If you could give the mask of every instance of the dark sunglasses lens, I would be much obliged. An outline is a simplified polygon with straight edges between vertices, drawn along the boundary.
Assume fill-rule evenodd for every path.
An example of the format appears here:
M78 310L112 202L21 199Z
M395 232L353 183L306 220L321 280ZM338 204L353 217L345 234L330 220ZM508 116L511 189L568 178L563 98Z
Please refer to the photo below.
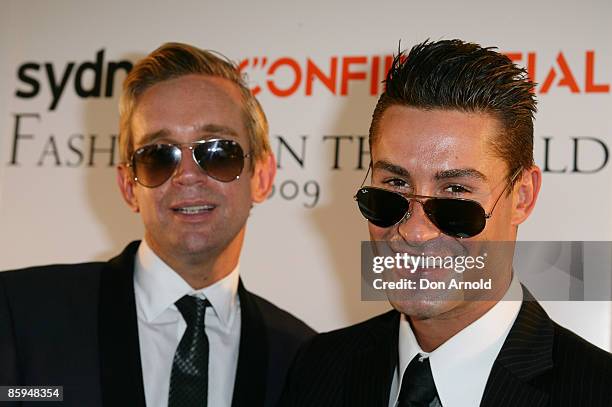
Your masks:
M484 209L477 202L468 200L434 198L425 202L424 209L433 223L444 233L451 236L463 238L473 237L480 233L485 227L486 221Z
M355 196L360 210L363 216L374 225L381 227L389 227L394 225L400 221L405 215L409 208L409 202L399 194L381 189L366 187L360 189Z
M175 146L160 144L146 146L137 150L134 154L133 161L134 174L140 184L147 187L156 187L164 183L173 173L177 165L181 159L181 150Z
M244 164L244 154L242 149L237 142L230 140L213 140L197 145L194 149L194 156L196 161L207 174L218 181L227 182L233 181L241 174Z

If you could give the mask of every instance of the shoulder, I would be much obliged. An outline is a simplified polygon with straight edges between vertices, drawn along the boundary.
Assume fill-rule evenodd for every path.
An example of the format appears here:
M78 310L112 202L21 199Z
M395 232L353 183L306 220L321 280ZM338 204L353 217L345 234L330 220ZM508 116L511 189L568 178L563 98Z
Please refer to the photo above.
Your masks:
M599 375L603 374L610 379L612 376L612 354L592 344L568 329L553 322L554 327L555 337L553 352L556 367L560 369L574 369L582 367L587 368L592 374ZM590 374L586 372L583 374Z
M290 313L282 309L265 299L248 291L244 290L245 295L252 304L258 309L264 324L273 335L278 335L289 339L293 338L298 340L308 338L314 335L315 331L309 326L301 320Z
M375 345L384 332L388 331L392 332L395 324L399 321L397 317L399 314L395 311L391 311L374 317L360 323L343 328L319 334L314 337L303 346L298 357L295 362L298 368L302 368L307 370L316 369L316 363L324 361L332 366L344 367L356 354L369 348Z
M304 347L303 352L308 358L314 357L318 359L322 357L335 359L350 358L354 355L355 351L361 351L372 346L385 330L393 330L394 325L399 324L398 313L395 311L390 311L354 325L320 334L316 336Z
M133 270L133 258L141 241L133 241L120 254L106 262L90 262L66 264L55 264L38 266L0 272L0 287L4 284L6 291L17 292L27 289L30 296L42 291L47 296L52 288L60 292L73 291L82 291L98 287L100 282L100 276L105 269L115 269L121 272L128 269Z
M22 323L25 330L39 321L45 324L55 321L64 316L95 312L99 296L100 278L104 263L84 263L80 264L60 264L0 272L0 306L10 313L16 321L16 328Z
M349 379L358 367L354 364L356 359L362 360L361 367L370 365L363 360L371 360L365 355L378 354L376 347L388 347L393 342L390 336L394 334L393 326L398 324L398 312L392 311L351 326L317 335L303 345L296 356L289 374L280 406L342 405L346 389L351 386ZM387 344L381 344L382 337L386 340Z
M65 264L58 264L32 267L14 270L0 272L0 284L4 285L6 289L12 291L27 290L30 296L42 291L48 294L50 289L67 289L72 287L82 289L84 285L96 284L98 280L99 274L105 263L101 262L93 262L89 263Z
M554 405L570 405L609 406L612 399L612 354L590 343L566 328L554 323L553 370L553 386L551 390L552 401Z

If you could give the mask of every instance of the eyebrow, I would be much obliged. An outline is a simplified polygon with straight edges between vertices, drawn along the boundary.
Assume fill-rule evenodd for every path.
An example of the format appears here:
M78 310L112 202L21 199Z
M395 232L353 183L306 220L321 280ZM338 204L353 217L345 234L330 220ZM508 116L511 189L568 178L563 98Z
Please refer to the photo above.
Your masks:
M438 171L434 177L437 181L442 180L460 178L470 178L482 181L487 181L487 177L481 172L472 168L459 168L457 169L453 169ZM405 178L410 178L410 172L405 168L381 159L373 164L373 169L383 170Z
M471 178L477 180L483 181L487 181L487 178L484 174L477 170L472 168L461 168L457 169L452 169L440 171L436 173L435 178L437 180L441 180L457 178Z
M232 128L228 126L213 124L209 124L201 126L197 129L199 133L219 134L232 136L238 138L239 136L237 132Z
M161 129L161 130L151 133L145 134L140 141L139 145L144 146L150 144L151 144L159 139L168 137L170 136L170 132L166 129Z
M239 139L238 133L230 127L222 125L212 124L207 124L199 127L195 130L199 133L204 133L214 135L218 135L231 136ZM152 133L145 134L140 141L140 145L146 145L151 144L160 139L167 138L171 138L171 132L167 129L162 129Z
M400 166L396 165L384 160L379 160L381 161L376 161L373 165L373 169L377 169L386 171L402 177L409 178L410 176L410 172L404 168Z

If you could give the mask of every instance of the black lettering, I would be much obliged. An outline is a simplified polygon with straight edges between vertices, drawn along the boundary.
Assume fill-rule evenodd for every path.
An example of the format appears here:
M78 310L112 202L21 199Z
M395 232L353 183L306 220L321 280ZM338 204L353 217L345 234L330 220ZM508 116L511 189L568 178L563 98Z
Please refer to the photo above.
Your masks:
M18 78L23 82L31 86L31 90L27 91L19 89L16 90L15 95L21 98L33 98L39 93L40 89L40 83L35 77L27 75L27 71L39 71L40 65L36 63L25 63L20 66L18 72Z
M120 70L124 70L126 75L130 72L133 66L131 62L126 60L116 62L109 62L108 67L105 94L106 97L112 97L113 93L115 80L115 76L116 72Z
M109 153L109 162L108 166L113 168L115 161L115 150L117 135L111 135L110 138L111 144L110 148L95 148L97 137L96 135L90 135L90 144L88 166L91 167L94 165L94 157L96 153Z
M302 141L301 151L301 155L299 156L284 139L282 136L277 136L279 141L277 153L277 168L281 170L282 156L283 145L301 168L304 168L305 152L307 135L303 135L299 137L301 137Z
M596 138L590 137L575 137L577 138L572 138L574 147L573 156L573 168L572 172L577 173L594 173L599 171L604 168L607 164L609 157L609 152L607 147L605 143L600 140ZM602 162L598 168L587 170L582 170L578 168L579 146L579 141L591 141L599 144L602 148L604 154Z
M11 160L8 165L19 166L17 159L18 155L18 145L20 139L32 139L34 136L31 134L21 134L20 132L21 118L36 118L40 122L40 115L36 113L23 113L19 114L15 114L15 123L13 135L13 143L12 147Z
M46 156L51 155L55 158L55 166L61 166L61 163L59 153L57 149L57 144L56 144L54 136L51 134L45 146L37 165L41 167Z
M76 162L65 161L65 164L69 167L77 167L82 164L84 156L82 151L79 147L75 145L74 140L80 140L80 145L85 137L81 134L75 134L70 136L68 140L68 147L78 158Z
M71 72L75 64L74 62L70 62L66 67L60 83L57 83L52 63L46 63L45 66L52 95L52 102L48 110L55 110L67 83Z
M303 188L304 194L308 197L313 198L310 204L304 203L304 207L311 208L315 207L318 202L320 194L320 188L318 182L314 180L310 180L305 183ZM312 188L310 187L314 187L314 191Z
M299 188L296 182L292 180L286 180L281 184L280 191L280 196L287 200L291 200L295 199L299 192ZM287 187L289 186L290 193L287 193Z
M75 75L74 84L77 95L83 98L94 96L99 97L101 93L102 72L104 53L104 49L101 49L96 55L96 62L83 62L78 68ZM83 86L83 74L88 70L93 72L93 86L87 89Z
M353 137L348 135L327 135L323 137L323 141L327 141L327 140L331 139L335 140L334 147L334 163L332 169L336 170L340 169L339 163L340 151L341 140L347 140L353 141Z
M364 163L364 159L363 161L364 156L366 156L368 161L367 160L368 164L370 160L370 153L368 136L359 136L359 145L358 160L358 164L356 168L356 170L361 170L365 167L363 165ZM368 148L366 149L365 147L367 144ZM367 143L365 142L368 141Z
M558 170L554 170L549 167L550 148L549 147L550 140L553 138L549 137L543 137L544 143L545 141L544 152L544 161L543 172L556 173L565 173L567 170L567 166L562 169Z

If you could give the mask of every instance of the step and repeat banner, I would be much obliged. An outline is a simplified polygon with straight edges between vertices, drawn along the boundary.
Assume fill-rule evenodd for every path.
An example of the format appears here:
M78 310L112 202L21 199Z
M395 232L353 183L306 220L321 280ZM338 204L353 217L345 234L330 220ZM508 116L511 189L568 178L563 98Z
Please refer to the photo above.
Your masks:
M104 260L116 255L129 241L142 238L141 220L124 205L115 181L118 161L118 99L122 81L134 62L166 41L178 41L221 52L238 63L269 117L271 143L279 165L272 196L252 210L240 267L246 286L304 319L318 330L329 330L362 320L389 308L385 301L360 301L360 243L368 239L367 228L352 198L365 174L369 158L367 134L372 112L394 52L427 39L457 38L497 47L526 69L535 81L539 106L535 126L535 160L544 172L543 187L535 211L519 231L520 240L549 241L612 241L612 174L610 158L612 143L612 24L612 3L607 1L535 2L520 0L509 4L486 1L390 2L320 1L294 2L274 1L251 2L194 0L179 2L151 1L109 2L2 0L0 8L0 270L39 264ZM551 301L543 303L553 318L606 349L611 349L611 304L605 301ZM610 292L612 284L606 277L598 283Z

